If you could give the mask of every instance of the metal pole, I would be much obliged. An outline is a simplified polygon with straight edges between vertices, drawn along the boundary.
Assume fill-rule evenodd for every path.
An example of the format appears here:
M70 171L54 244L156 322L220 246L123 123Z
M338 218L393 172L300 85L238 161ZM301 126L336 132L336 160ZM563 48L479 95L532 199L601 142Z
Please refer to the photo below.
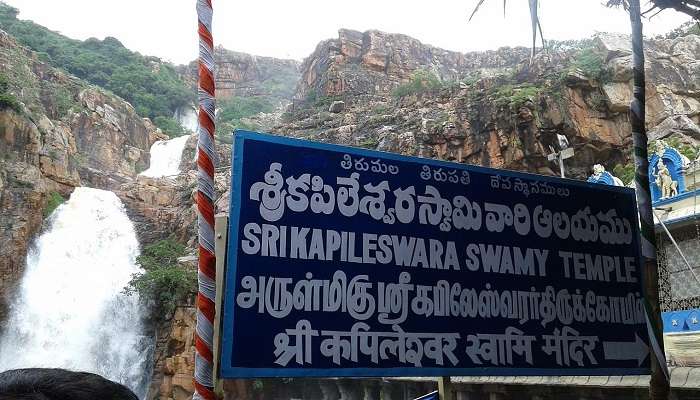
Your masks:
M647 144L648 140L645 127L645 83L643 39L640 4L639 0L629 0L629 13L632 32L633 72L634 83L633 96L630 107L630 118L634 148L636 194L641 226L641 245L644 262L643 276L645 293L644 297L650 340L652 346L651 361L650 400L668 400L670 388L668 373L664 353L662 324L659 300L658 285L658 269L656 259L656 249L653 214L649 184Z
M563 155L561 150L558 154L558 157L560 169L560 173L562 178L565 178L565 170L564 168Z

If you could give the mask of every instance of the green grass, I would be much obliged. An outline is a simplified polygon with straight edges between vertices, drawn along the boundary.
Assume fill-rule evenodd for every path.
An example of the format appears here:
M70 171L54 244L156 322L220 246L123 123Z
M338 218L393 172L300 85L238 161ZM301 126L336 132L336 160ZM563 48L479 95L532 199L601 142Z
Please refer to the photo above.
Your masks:
M512 110L516 110L523 105L529 100L536 100L537 96L542 92L543 88L530 84L513 85L507 84L498 87L493 94L494 103L500 107L508 107Z
M392 91L392 95L397 98L401 98L413 95L419 95L427 93L433 93L438 91L444 87L443 82L432 72L425 70L417 70L412 75L409 81L400 85Z
M58 193L54 191L49 193L48 199L43 211L44 218L50 216L55 210L59 206L65 202L65 199Z
M10 85L8 77L4 74L0 74L0 110L11 109L18 113L21 112L21 106L19 100L15 96L10 93Z

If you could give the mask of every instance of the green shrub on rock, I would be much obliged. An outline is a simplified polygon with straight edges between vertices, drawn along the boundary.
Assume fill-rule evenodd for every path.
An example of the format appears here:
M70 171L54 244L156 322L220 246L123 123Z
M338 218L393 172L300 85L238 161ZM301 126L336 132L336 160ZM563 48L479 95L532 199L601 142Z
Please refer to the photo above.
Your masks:
M188 297L196 291L197 278L195 270L182 267L178 264L177 259L185 255L186 251L185 247L170 237L147 246L142 250L141 255L135 260L144 271L133 275L125 290L126 294L138 293L142 300L152 304L155 315L160 316L171 314L177 306L187 302Z
M409 81L398 86L393 92L394 97L400 98L412 95L419 95L421 94L435 92L444 87L443 83L438 76L430 71L424 70L416 70Z
M65 202L65 200L59 193L55 192L50 192L49 195L48 200L44 209L43 214L45 218L52 214L55 209L59 206Z

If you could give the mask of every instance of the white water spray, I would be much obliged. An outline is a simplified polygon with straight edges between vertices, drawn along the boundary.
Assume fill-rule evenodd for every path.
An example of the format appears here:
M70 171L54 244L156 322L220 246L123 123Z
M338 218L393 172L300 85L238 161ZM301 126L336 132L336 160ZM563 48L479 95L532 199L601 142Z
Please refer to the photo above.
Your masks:
M186 135L163 141L157 141L151 146L150 153L150 167L139 175L156 178L160 177L171 176L179 174L180 170L179 168L184 148L190 135Z
M75 189L69 200L53 213L48 230L39 237L34 248L27 257L27 267L0 342L0 370L31 367L56 367L96 373L128 386L143 399L148 381L148 368L151 362L152 340L144 335L137 296L123 296L122 291L133 275L141 269L134 263L140 249L133 226L126 214L123 205L113 192L80 187Z

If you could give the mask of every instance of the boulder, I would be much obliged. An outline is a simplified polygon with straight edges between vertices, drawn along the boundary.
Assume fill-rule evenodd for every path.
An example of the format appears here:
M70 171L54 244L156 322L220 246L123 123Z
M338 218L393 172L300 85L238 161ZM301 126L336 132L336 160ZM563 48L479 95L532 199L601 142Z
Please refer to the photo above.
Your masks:
M328 111L332 113L340 113L344 111L345 107L345 102L343 101L333 101L329 107Z

